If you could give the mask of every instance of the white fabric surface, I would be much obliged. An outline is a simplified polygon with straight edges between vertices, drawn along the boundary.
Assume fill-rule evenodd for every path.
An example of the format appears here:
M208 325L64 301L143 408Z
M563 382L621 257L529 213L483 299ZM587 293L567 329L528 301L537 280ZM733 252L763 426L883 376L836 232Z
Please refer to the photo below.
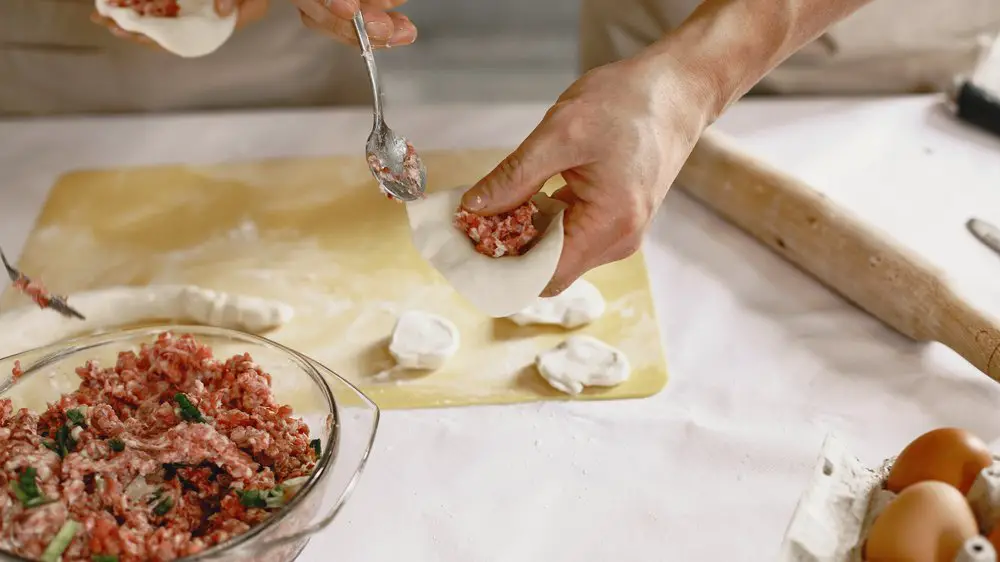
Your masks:
M965 426L991 441L1000 435L1000 388L941 345L916 345L885 328L675 191L652 227L645 245L672 376L666 391L648 400L385 412L367 472L338 521L305 550L303 561L555 562L626 561L734 562L772 560L826 433L838 430L863 460L871 464L893 454L918 433L939 425ZM970 212L1000 223L1000 142L951 123L934 109L932 97L878 101L757 101L738 104L718 125L745 140L749 149L801 176L949 269L957 283L976 290L978 302L1000 313L1000 258L971 240L962 225ZM16 256L53 178L70 168L168 162L211 162L283 155L361 154L370 119L364 112L327 112L0 123L0 241ZM544 106L480 108L451 107L392 112L392 123L422 149L514 145L533 127Z

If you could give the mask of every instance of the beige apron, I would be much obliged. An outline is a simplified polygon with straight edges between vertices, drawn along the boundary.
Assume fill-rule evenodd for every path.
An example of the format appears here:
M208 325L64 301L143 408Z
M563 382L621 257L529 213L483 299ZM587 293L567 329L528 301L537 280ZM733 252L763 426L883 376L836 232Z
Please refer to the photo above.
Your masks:
M791 57L763 80L755 91L759 93L795 94L871 94L939 91L948 87L956 74L970 72L992 38L1000 31L1000 0L876 0L833 27L826 34ZM684 20L699 5L700 0L584 0L581 27L581 64L584 70L632 55Z
M370 103L370 92L362 60L353 50L304 27L290 1L273 0L267 17L238 31L217 52L197 59L183 59L174 55L113 37L103 28L89 22L94 0L0 0L0 116L88 113L258 108Z

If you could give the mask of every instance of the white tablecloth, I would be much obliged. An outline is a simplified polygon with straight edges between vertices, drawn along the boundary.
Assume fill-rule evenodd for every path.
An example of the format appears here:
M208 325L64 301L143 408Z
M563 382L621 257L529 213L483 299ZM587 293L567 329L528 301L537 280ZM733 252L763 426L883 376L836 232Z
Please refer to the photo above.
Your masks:
M913 344L851 306L676 191L651 227L646 247L671 374L667 390L648 400L566 404L557 403L384 413L374 453L354 497L331 528L309 545L303 561L579 562L604 561L753 562L772 559L827 432L838 431L866 463L877 463L924 430L943 425L965 426L990 441L1000 436L1000 388L943 347ZM718 126L746 141L747 148L807 179L861 215L876 222L947 269L958 285L975 290L977 302L1000 313L1000 260L965 234L963 223L972 211L1000 223L1000 142L950 122L927 97L879 101L759 101L739 103ZM287 155L360 154L370 118L363 110L0 123L0 242L16 255L51 183L58 174L71 168L184 161L198 163ZM515 145L533 127L544 106L505 107L446 107L392 112L392 124L424 149Z

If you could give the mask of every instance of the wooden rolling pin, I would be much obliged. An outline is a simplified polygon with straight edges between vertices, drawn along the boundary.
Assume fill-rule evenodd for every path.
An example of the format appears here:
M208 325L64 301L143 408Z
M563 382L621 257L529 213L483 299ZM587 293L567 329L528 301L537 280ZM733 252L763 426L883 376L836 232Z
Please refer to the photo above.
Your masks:
M976 308L953 291L940 270L894 241L889 235L865 224L804 183L744 153L727 137L711 130L706 131L679 175L677 183L683 190L768 246L836 292L901 333L917 341L938 341L952 349L993 379L1000 381L1000 321Z

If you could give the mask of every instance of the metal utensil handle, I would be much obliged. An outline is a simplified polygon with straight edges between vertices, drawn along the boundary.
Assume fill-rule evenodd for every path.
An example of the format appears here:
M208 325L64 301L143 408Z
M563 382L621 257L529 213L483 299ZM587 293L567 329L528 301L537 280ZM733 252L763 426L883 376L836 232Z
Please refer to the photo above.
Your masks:
M374 59L374 55L370 41L365 28L365 23L361 11L356 11L353 17L353 21L362 51L362 55L367 69L371 84L372 90L374 121L376 126L383 121L382 106L382 91L381 84L377 68Z

